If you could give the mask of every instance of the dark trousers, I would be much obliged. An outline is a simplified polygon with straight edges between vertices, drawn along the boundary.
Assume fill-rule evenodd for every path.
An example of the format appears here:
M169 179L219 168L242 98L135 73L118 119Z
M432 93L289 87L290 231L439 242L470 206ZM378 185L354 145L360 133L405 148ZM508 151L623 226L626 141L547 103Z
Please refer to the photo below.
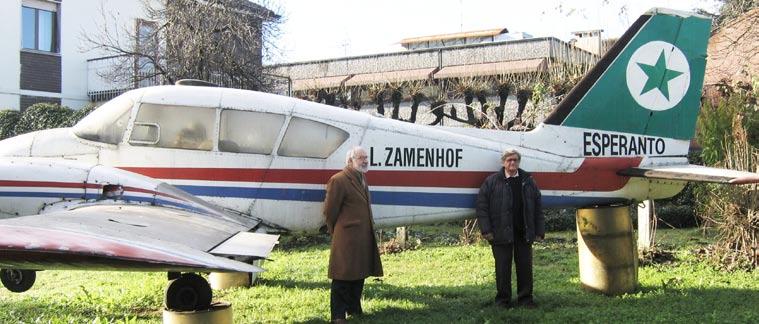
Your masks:
M331 285L330 302L331 300L331 319L346 319L346 312L351 315L358 315L362 314L361 297L364 285L364 279L350 281L333 279Z
M533 296L532 257L532 244L521 240L517 240L513 243L509 244L495 244L491 245L492 250L495 261L495 265L497 294L495 299L497 303L510 303L511 299L511 274L512 256L516 265L517 287L517 302L519 304L532 302Z

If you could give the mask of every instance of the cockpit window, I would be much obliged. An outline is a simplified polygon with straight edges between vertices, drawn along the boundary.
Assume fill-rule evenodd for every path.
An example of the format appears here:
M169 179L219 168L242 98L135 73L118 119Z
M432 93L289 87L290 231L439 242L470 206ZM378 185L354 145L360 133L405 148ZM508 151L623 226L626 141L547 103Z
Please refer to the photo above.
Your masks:
M93 111L87 116L76 124L73 129L75 134L82 139L112 144L120 144L129 119L133 101L127 96L120 96L107 102Z
M215 128L216 110L212 108L207 108L143 103L140 107L136 118L130 139L130 144L137 145L210 151L213 147L213 143Z
M291 157L326 158L332 154L348 137L348 133L343 130L333 126L312 120L297 117L293 117L290 121L278 151L278 155Z
M243 153L264 154L271 154L277 138L284 123L285 119L284 115L268 113L248 111L230 110L226 109L221 112L219 146L219 150L225 152Z

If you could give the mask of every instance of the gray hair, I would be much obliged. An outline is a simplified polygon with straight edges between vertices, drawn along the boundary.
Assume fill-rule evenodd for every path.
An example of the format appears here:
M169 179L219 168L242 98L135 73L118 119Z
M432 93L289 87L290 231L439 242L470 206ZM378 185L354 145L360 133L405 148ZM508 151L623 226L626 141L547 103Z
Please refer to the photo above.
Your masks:
M346 154L346 165L350 165L353 158L356 158L359 151L363 151L366 152L366 151L363 147L359 146L353 146Z
M504 162L508 156L516 155L518 161L521 161L521 155L517 150L513 149L506 149L501 156L501 161Z

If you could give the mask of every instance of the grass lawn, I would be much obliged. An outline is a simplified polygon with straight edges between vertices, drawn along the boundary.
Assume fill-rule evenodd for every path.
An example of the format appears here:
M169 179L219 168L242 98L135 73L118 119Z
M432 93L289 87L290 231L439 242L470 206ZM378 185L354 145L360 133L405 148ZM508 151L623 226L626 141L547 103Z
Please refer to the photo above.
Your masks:
M535 295L538 309L503 309L491 306L495 291L492 256L487 245L455 246L423 239L419 249L381 257L386 275L382 280L369 279L366 284L363 303L366 316L359 320L363 323L405 323L602 322L676 322L680 323L711 322L759 323L759 271L724 273L696 260L690 251L709 242L698 229L662 230L657 232L658 243L675 250L676 262L643 267L639 271L640 288L638 292L620 297L607 297L581 291L578 276L575 232L549 233L546 241L535 245ZM123 323L160 322L165 273L83 272L79 271L46 271L38 273L37 284L27 293L13 294L0 287L0 323ZM215 299L233 303L235 323L272 322L327 322L329 318L329 282L326 276L328 245L318 244L276 250L257 286L250 289L232 289L215 293Z

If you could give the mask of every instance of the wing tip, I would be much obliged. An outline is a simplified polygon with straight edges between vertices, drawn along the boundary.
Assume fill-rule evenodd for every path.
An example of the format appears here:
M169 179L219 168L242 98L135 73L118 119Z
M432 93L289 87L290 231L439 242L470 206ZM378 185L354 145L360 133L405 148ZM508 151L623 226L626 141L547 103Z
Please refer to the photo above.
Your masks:
M728 181L729 184L741 185L748 184L754 184L759 183L759 175L755 176L748 176L736 177Z

